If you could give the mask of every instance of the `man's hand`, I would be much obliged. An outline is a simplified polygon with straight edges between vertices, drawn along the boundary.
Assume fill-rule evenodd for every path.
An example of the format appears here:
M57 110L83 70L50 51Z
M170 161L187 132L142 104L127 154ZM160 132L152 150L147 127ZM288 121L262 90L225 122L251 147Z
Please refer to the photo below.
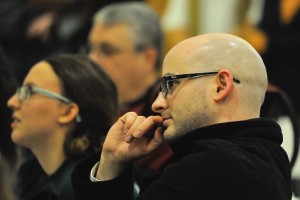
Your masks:
M96 177L101 180L109 180L119 176L122 171L126 165L144 156L148 155L158 148L159 146L163 144L163 139L162 128L159 126L162 124L163 120L161 116L150 116L146 118L142 116L138 116L133 112L129 112L122 116L110 129L104 142L99 166Z

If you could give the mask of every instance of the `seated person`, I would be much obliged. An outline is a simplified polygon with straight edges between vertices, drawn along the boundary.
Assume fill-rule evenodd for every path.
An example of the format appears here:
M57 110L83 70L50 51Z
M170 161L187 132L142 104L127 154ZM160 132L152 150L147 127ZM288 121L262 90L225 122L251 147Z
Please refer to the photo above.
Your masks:
M79 160L92 153L101 149L103 140L111 125L115 122L118 111L118 106L117 91L113 82L107 74L96 64L87 57L80 55L57 55L44 59L33 66L26 76L22 86L18 88L17 92L8 100L8 107L13 110L13 114L12 131L11 136L14 143L20 146L27 148L31 151L33 156L25 160L18 170L15 190L18 197L23 200L38 199L64 199L69 200L74 199L70 176L72 169Z
M164 200L168 199L177 200L205 199L216 200L224 199L237 200L245 199L250 200L264 199L281 200L288 200L292 198L291 179L291 167L285 150L280 146L283 138L280 126L274 120L260 118L260 110L263 103L268 83L266 68L260 56L250 44L240 38L229 34L219 33L210 33L190 38L179 43L169 51L164 60L161 82L161 90L151 107L158 115L146 117L130 112L119 118L109 131L103 145L101 155L95 154L79 163L73 172L72 177L76 200L92 199L111 200L119 199L126 200L134 199L133 192L132 165L134 161L152 153L166 141L170 144L174 153L162 166L159 172L144 180L137 199L144 200Z

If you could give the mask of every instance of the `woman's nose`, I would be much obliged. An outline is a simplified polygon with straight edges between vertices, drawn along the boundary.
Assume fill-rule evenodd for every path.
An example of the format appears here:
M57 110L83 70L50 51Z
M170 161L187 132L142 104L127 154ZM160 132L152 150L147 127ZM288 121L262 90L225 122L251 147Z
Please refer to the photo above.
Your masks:
M14 95L10 97L10 98L7 102L7 106L11 109L15 109L19 107L19 102L20 104L17 93L14 94Z

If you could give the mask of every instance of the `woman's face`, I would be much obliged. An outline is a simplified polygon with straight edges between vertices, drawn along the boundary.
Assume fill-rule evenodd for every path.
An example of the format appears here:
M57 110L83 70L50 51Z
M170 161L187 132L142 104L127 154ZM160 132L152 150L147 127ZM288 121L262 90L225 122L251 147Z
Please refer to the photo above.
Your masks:
M13 110L12 132L12 140L17 144L32 149L36 148L40 146L43 147L48 142L55 139L55 135L62 129L58 121L59 117L65 109L62 109L67 105L59 101L41 94L32 92L30 96L21 100L18 99L18 95L17 93L8 100L8 107ZM61 95L61 88L59 79L48 62L40 62L34 65L25 78L23 85L30 85L35 86Z

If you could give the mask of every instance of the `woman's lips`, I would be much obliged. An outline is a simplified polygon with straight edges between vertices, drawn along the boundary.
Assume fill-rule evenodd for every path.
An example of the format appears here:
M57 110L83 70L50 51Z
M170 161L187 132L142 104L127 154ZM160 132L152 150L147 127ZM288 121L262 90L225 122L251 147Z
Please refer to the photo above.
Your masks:
M14 128L19 122L20 124L20 119L14 116L13 117L12 116L13 120L11 124L11 127Z

